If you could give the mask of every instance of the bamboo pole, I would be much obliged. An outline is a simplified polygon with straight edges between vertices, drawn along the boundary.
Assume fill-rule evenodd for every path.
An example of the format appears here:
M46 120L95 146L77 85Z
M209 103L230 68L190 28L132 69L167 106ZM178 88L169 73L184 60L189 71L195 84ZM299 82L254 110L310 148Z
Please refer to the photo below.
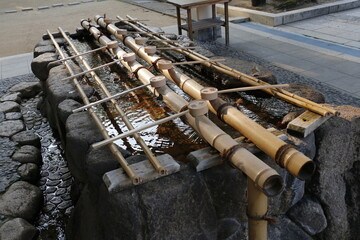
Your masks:
M107 146L113 154L123 169L129 177L134 185L141 183L141 178L136 175L135 173L126 161L114 143ZM104 126L99 118L96 114L93 109L89 109L89 113L92 118L99 129L102 136L106 139L110 138ZM89 104L90 102L81 86L76 78L75 77L72 81L81 97L84 103L85 104ZM58 44L48 29L47 31L48 35L50 36L51 40L58 52L62 58L65 58L65 56ZM66 60L65 65L70 74L70 75L74 75L74 72L67 61Z
M85 55L96 52L101 51L102 51L106 50L107 46L103 46L105 47L102 47L92 50L84 52L78 55L76 55L64 58L65 59L60 59L49 63L48 65L50 65L50 66L58 63L73 59L80 56Z
M178 62L170 63L167 64L171 65L185 65L194 64L206 62L216 62L214 63L221 61L225 61L225 59L209 59L211 60L207 60L191 61Z
M236 108L227 104L224 100L218 98L208 102L209 108L210 110L219 116L228 124L236 129L255 144L259 148L272 158L279 165L287 169L293 175L303 180L308 179L311 177L315 169L315 165L309 158L269 132L261 126L250 119ZM201 99L201 94L200 92L204 87L199 84L188 76L179 72L173 68L168 69L159 69L165 76L176 84L187 93L195 99ZM137 45L132 37L117 35L114 36L118 38L125 43L124 44L135 52L146 61L151 64L157 63L159 67L161 57L155 55L149 56L141 46ZM117 27L111 24L106 25L100 16L96 16L95 20L100 26L108 29L113 34L117 32Z
M143 125L139 127L123 133L112 138L108 139L92 144L92 148L95 149L102 147L111 143L119 139L121 139L132 135L136 133L138 133L149 128L160 125L160 124L173 120L182 116L189 112L186 110L181 112L153 122Z
M77 74L75 74L72 76L61 79L60 81L64 81L67 80L81 76L82 76L88 73L94 72L96 70L101 69L108 66L112 65L116 63L119 63L119 60L116 60L111 62L92 68L90 68L87 70Z
M108 101L112 99L114 99L132 92L136 90L141 89L150 85L152 84L146 84L144 85L143 85L127 90L124 91L113 95L91 103L73 110L72 112L75 113L75 112L79 112L86 109L97 105Z
M271 168L247 150L239 146L239 144L230 136L223 131L205 116L194 117L188 112L184 117L191 127L198 132L200 136L221 153L227 155L224 158L228 160L234 167L243 172L255 182L259 188L263 190L266 195L270 196L274 196L280 193L283 187L283 183L281 178L276 171ZM179 112L186 108L188 104L188 102L165 85L163 87L155 89L150 86L148 87L150 91L156 95L161 95L165 104L172 110L175 112ZM154 76L151 72L136 61L126 62L122 60L122 64L129 70L133 72L139 69L136 76L144 84L148 84L150 80ZM120 59L127 53L119 47L109 51Z
M141 147L148 158L152 165L160 175L166 175L167 171L156 158L139 134L135 133L133 136L137 142ZM114 99L110 99L110 101L118 113L128 129L132 130L134 128L133 126L120 107ZM99 41L104 45L108 46L111 41L105 36L100 35L96 28L92 27L88 24L86 28L85 24L82 24L83 27L99 38ZM90 73L95 82L107 97L110 97L111 95L109 91L95 72L91 71ZM65 39L76 54L80 54L76 48L60 27L59 26L59 30L62 34ZM91 68L85 59L81 56L79 56L79 60L80 59L84 65L86 69L91 70ZM87 22L87 21L82 20L82 23ZM101 36L100 38L97 36ZM93 29L93 31L90 30Z
M221 90L218 91L219 94L226 93L238 92L245 91L259 90L269 88L280 88L289 87L292 85L288 84L277 84L275 85L266 85L260 86L246 87L236 88Z
M335 110L321 105L302 97L284 90L280 90L278 91L274 90L264 89L265 92L297 106L304 108L319 114L323 116L328 116L329 114L338 115L339 113ZM211 65L206 62L203 62L203 65L213 68L223 73L233 77L247 84L255 86L262 85L267 85L267 83L249 75L243 73L220 63L216 65ZM187 50L178 49L177 51L195 60L205 60L210 59L196 52L186 49ZM166 36L159 36L155 37L151 34L155 34L154 31L149 28L143 24L139 22L135 24L137 24L151 33L147 33L147 36L150 37L167 40ZM138 31L142 29L129 22L124 21L124 22ZM175 46L179 46L175 43L170 43ZM126 17L131 18L130 15Z
M249 240L267 240L267 229L268 223L265 218L268 211L268 197L256 188L255 184L252 180L248 178L247 183L247 205L248 227L248 234Z

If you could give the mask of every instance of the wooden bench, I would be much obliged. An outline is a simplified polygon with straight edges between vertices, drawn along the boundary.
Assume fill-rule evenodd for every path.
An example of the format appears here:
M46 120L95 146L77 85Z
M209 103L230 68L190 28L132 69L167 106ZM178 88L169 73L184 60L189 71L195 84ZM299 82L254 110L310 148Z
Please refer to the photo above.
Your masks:
M212 0L208 1L204 0L168 0L168 2L176 6L177 17L178 31L179 34L182 34L182 28L188 32L188 37L193 40L193 31L197 31L197 30L209 28L213 28L213 39L216 40L216 27L221 26L225 27L225 42L227 46L229 43L229 23L228 4L230 0ZM202 19L198 21L194 22L192 21L191 10L193 8L203 7L206 6L212 5L212 18L208 19ZM216 18L216 5L221 3L225 4L224 5L224 21ZM187 12L187 24L181 24L181 20L180 9L185 9Z

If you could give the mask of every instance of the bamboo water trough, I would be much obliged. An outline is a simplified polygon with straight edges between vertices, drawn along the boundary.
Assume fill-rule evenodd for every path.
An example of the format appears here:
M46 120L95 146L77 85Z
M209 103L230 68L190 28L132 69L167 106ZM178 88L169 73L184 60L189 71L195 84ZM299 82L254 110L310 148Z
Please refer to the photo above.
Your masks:
M303 180L310 178L314 171L315 165L309 158L268 131L261 126L250 119L236 108L228 104L219 98L208 101L209 109L216 114L225 122L237 130L255 144L260 149L273 159L279 165L285 168L293 175ZM119 34L119 32L126 33L118 28L113 24L106 24L102 16L98 15L94 18L98 25L107 30L139 56L155 68L180 87L185 92L195 99L202 99L201 90L205 88L188 76L178 71L172 66L168 66L171 61L166 60L155 54L150 55L146 53L143 47L137 44L131 36ZM126 23L124 19L117 17L121 20Z
M295 105L309 110L323 116L334 115L338 115L338 112L335 110L321 105L292 93L285 90L275 89L262 89L267 93ZM247 84L254 86L264 85L268 85L268 83L249 75L243 73L220 63L210 63L205 61L200 64L202 64L212 68L237 79ZM117 17L120 20L125 24L127 24L140 33L154 39L159 40L170 40L165 36L161 35L155 32L151 29L139 21L135 22L129 22L124 19ZM200 54L189 49L173 49L176 51L194 60L208 60L210 59ZM173 46L182 46L174 42L163 42L164 45ZM134 18L127 16L130 21ZM138 26L134 25L137 24ZM145 29L146 31L142 30Z
M263 219L267 212L268 204L268 196L274 196L278 194L282 191L282 182L281 178L276 171L269 167L263 162L241 146L227 134L224 132L205 116L205 112L199 108L195 115L191 114L187 111L183 112L186 121L195 130L212 146L222 153L225 153L226 157L233 166L245 173L248 177L248 184L249 192L248 197L249 233L250 239L266 239L267 237L267 221ZM156 95L161 95L164 101L169 108L176 112L180 112L187 108L191 109L193 103L189 103L174 92L166 85L155 89L147 84L155 77L149 70L137 62L133 58L126 62L123 57L129 54L119 47L115 49L110 49L111 53L121 59L121 63L139 79L150 91ZM82 21L81 25L91 33L96 40L99 33L97 29L93 27L86 21ZM106 140L108 143L112 140ZM124 136L128 134L124 133Z

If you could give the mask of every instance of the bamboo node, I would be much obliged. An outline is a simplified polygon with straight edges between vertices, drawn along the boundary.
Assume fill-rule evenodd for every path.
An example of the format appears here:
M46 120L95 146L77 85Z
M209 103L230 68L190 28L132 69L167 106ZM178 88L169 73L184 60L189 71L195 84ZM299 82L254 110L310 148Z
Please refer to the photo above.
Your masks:
M248 213L248 212L247 210L246 214L248 218L248 219L258 221L267 221L269 225L270 224L274 224L280 221L279 220L279 219L275 217L268 215L268 213L264 214L266 215L258 216L252 215Z
M293 145L289 144L284 144L286 145L282 145L277 151L275 155L275 159L274 159L276 163L280 166L284 168L285 167L284 164L284 155L288 149L292 148L296 148Z

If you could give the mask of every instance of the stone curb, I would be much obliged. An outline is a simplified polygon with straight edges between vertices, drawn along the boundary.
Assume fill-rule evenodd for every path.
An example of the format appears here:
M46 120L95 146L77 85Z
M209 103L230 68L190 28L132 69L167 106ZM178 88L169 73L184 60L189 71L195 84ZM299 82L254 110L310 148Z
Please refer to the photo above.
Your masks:
M229 6L229 17L248 17L251 21L271 26L277 26L306 19L338 12L355 8L360 7L360 0L345 0L341 1L305 8L276 14L272 13L263 12L255 10L237 7ZM224 7L221 5L217 5L217 12L222 13L224 12Z

